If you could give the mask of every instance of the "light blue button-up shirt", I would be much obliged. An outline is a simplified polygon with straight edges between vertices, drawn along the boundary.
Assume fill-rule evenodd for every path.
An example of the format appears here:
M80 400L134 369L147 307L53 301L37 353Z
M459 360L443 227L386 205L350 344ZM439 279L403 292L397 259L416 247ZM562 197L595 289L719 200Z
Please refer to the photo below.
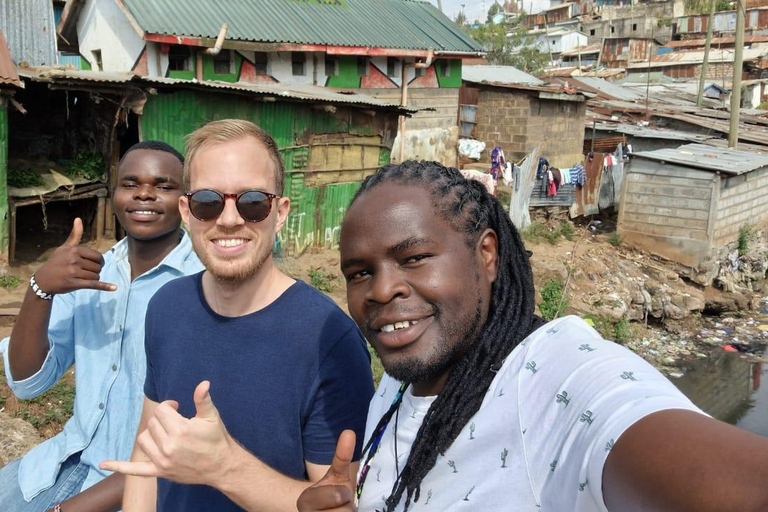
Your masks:
M105 459L124 460L130 457L142 409L146 362L144 350L144 323L148 301L162 285L175 278L198 272L204 268L193 251L190 237L185 232L180 243L160 264L132 281L126 239L120 241L104 255L105 264L100 275L100 281L116 284L118 288L115 292L80 290L54 297L49 327L50 349L41 370L26 379L14 382L10 370L7 352L9 337L0 342L8 384L19 399L34 398L51 388L72 365L76 364L74 413L61 433L37 446L24 457L19 468L19 481L24 497L27 501L54 485L61 463L74 453L81 452L80 461L90 466L83 490L110 474L99 469L98 464Z

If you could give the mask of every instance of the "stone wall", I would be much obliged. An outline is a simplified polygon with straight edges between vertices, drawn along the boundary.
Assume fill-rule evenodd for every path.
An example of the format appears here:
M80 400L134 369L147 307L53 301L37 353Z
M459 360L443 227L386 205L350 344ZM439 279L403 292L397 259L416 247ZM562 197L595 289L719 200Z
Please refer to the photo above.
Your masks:
M474 134L475 138L486 143L487 150L482 155L482 162L490 162L490 149L499 144L503 148L509 161L519 161L537 146L541 149L541 154L549 160L552 165L566 167L571 165L582 158L582 152L586 106L584 102L545 99L538 98L538 91L498 88L481 88L478 97L477 123Z

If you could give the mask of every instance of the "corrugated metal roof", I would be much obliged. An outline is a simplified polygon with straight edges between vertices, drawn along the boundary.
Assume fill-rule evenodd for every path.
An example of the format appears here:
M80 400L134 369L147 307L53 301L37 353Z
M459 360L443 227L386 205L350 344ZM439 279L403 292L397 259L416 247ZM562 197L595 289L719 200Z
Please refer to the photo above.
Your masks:
M14 64L11 58L2 30L0 30L0 85L12 85L18 87L23 87L23 83L19 78Z
M19 76L33 81L66 83L89 82L110 85L128 86L132 85L177 86L183 88L198 88L223 90L263 96L270 96L303 101L312 101L333 104L347 104L394 110L407 115L414 113L418 110L386 102L366 95L355 93L340 93L324 87L308 85L233 83L214 81L203 81L157 77L145 77L128 72L104 72L44 67L39 68L19 69Z
M727 148L722 148L699 144L688 144L675 149L671 148L661 149L653 151L634 153L632 158L643 158L657 161L682 165L694 168L734 175L738 175L768 166L768 155L758 155L750 152Z
M25 60L30 66L57 65L56 34L55 30L53 9L51 0L1 0L0 5L0 29L4 32L12 58L17 64Z
M640 126L624 123L614 124L601 122L594 125L596 130L614 132L642 138L673 140L692 142L703 142L711 138L711 136L693 133L647 126Z
M490 65L486 66L462 66L462 79L473 83L494 82L498 83L515 84L544 85L545 82L527 73L512 66L497 66Z
M574 86L578 88L578 83L598 92L603 96L619 100L630 101L635 101L644 100L645 96L624 88L601 78L591 77L579 76L570 78L570 82L577 82Z
M647 61L627 64L627 69L648 68L697 64L700 65L704 57L704 51L677 51L653 56L650 63ZM710 49L709 62L714 63L733 62L734 58L734 49L728 49L722 50ZM749 62L758 60L768 55L768 48L751 48L743 50L743 58L744 62Z
M315 1L267 0L234 1L184 0L119 0L125 5L140 27L147 33L212 38L216 38L223 23L229 24L227 39L268 43L312 44L443 51L482 52L483 48L429 2L417 0L340 0L341 5Z

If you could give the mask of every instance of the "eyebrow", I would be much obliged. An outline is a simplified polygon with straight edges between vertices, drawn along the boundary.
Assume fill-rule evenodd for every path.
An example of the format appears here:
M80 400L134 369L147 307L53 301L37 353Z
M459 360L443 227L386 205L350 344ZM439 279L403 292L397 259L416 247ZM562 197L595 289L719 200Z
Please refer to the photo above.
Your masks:
M412 236L390 246L385 249L385 254L390 256L404 250L420 245L435 245L436 243L433 239L423 236ZM341 262L340 267L342 271L354 265L364 264L365 260L361 258L350 258Z
M179 182L173 179L166 176L158 176L153 179L156 184L165 183L171 183L175 184ZM126 175L121 178L121 181L139 181L139 177L135 175Z

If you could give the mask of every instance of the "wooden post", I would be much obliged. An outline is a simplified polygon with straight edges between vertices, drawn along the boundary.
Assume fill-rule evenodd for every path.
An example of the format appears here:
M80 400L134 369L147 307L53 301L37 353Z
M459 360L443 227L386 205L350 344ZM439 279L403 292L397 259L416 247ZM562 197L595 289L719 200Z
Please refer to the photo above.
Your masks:
M106 198L100 195L97 199L96 226L95 235L96 240L100 239L104 237L105 224L106 206Z
M743 57L745 24L744 5L742 0L737 0L736 6L737 14L733 75L730 108L730 119L728 143L728 147L736 147L738 142L738 128L741 98L741 84L743 68Z
M715 0L711 0L710 10L705 46L705 51L700 74L699 86L697 98L697 107L701 107L703 103L703 94L705 86L708 64L712 35L714 17L715 7Z

